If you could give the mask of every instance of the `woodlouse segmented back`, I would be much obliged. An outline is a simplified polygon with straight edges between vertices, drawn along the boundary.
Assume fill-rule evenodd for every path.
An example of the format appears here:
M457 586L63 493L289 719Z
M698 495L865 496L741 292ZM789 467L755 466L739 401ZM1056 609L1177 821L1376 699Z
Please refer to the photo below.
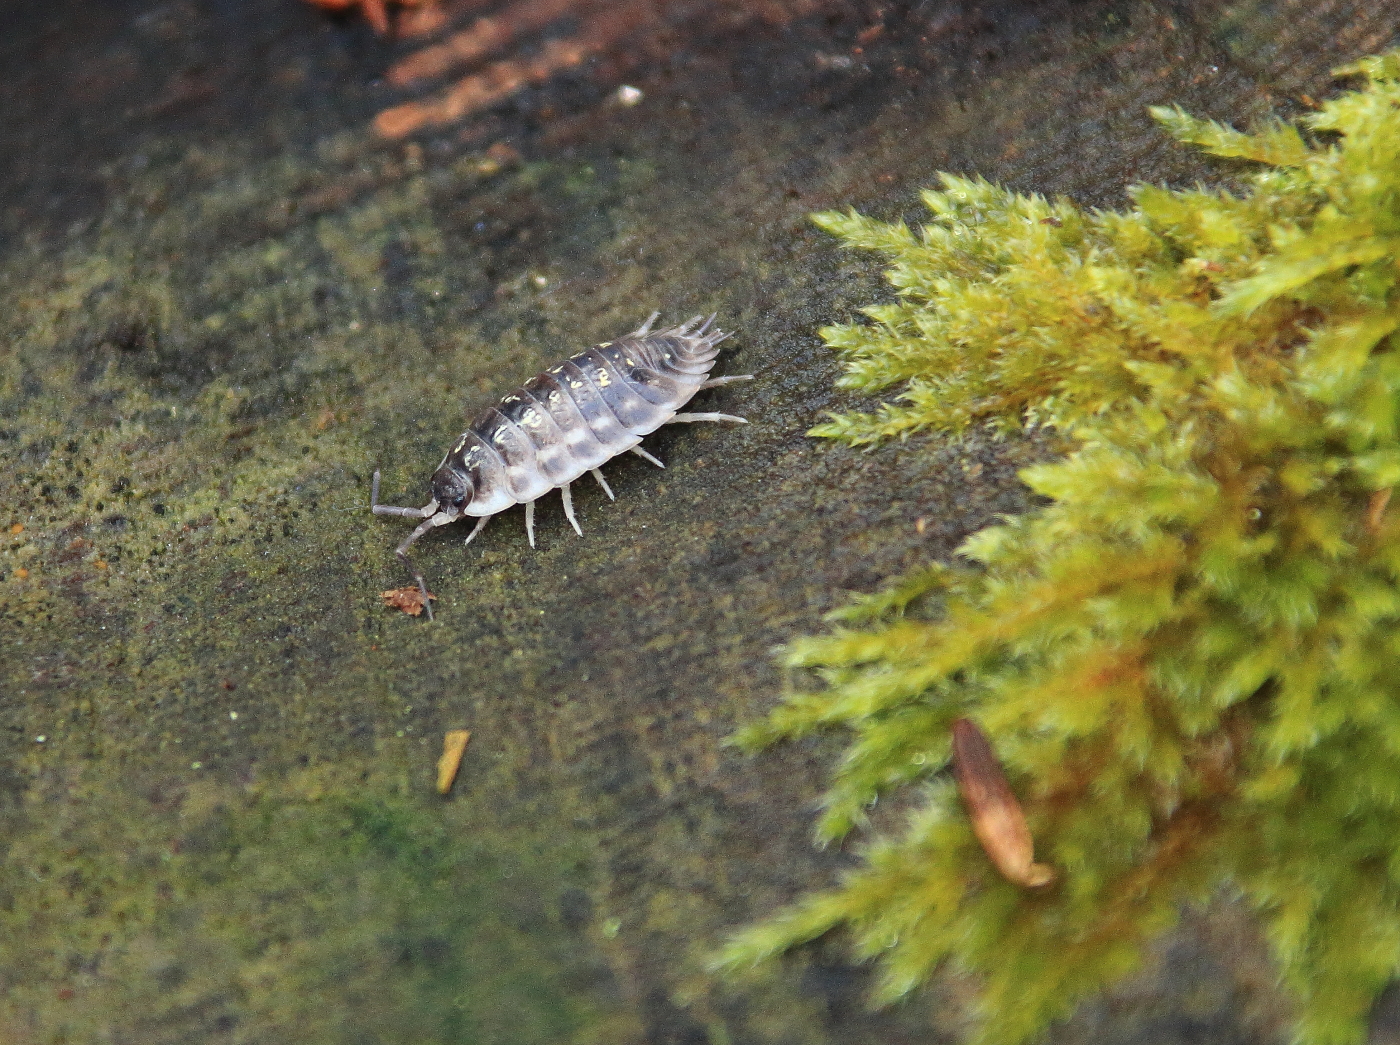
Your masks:
M579 536L583 534L573 511L569 483L589 471L611 500L614 496L599 467L622 452L632 451L661 468L663 464L640 447L641 438L665 424L704 421L746 422L744 418L722 413L678 412L699 390L752 378L752 374L709 379L721 342L730 335L710 327L715 317L696 317L676 327L652 332L656 312L637 330L617 340L589 348L540 373L478 416L450 449L431 478L431 499L422 509L378 504L379 472L374 473L371 495L373 513L422 520L395 551L418 583L430 620L433 616L424 579L409 557L408 548L428 531L473 516L480 520L465 541L475 538L490 517L518 503L525 505L525 523L530 545L534 546L534 501L555 488L560 489L566 516Z

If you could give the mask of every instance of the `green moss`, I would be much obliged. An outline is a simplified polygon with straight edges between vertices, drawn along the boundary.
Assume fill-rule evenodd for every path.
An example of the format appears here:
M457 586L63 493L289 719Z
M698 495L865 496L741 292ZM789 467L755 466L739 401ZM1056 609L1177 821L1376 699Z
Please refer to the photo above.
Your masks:
M875 413L837 415L813 433L861 446L921 431L961 433L973 425L1054 430L1067 454L1021 473L1044 507L973 535L960 550L976 567L934 565L840 611L835 632L788 646L787 664L815 671L825 686L793 696L739 739L749 749L830 727L851 733L817 829L824 842L847 836L881 796L911 791L916 801L902 832L870 841L863 864L832 891L809 898L731 941L718 964L735 970L844 924L859 957L879 959L878 1001L900 998L944 965L980 978L981 1041L1023 1042L1138 965L1145 944L1176 922L1181 905L1237 892L1258 913L1299 1011L1299 1041L1360 1042L1373 997L1400 969L1400 519L1384 505L1400 464L1400 51L1341 70L1366 81L1301 122L1245 134L1165 108L1153 114L1178 139L1253 165L1239 193L1136 186L1130 212L1093 212L954 176L923 196L934 218L920 233L853 214L818 214L816 221L852 246L888 255L898 301L865 309L871 322L826 328L822 336L847 358L846 388L903 391ZM999 878L975 839L945 771L952 719L974 717L992 738L1058 884L1032 894Z

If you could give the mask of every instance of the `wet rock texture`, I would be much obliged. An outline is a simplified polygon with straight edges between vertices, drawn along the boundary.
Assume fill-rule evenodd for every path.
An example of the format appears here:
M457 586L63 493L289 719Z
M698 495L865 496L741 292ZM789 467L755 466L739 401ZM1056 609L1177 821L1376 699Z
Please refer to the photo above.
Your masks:
M964 1033L966 988L952 979L899 1011L867 1012L861 972L832 940L745 985L713 983L702 959L724 930L835 877L854 855L811 849L807 822L833 747L803 746L748 761L722 745L734 726L765 711L785 685L770 652L852 592L955 547L966 534L1026 504L1014 471L1044 450L1035 444L917 440L863 454L817 445L803 434L824 410L849 407L815 331L880 293L876 268L834 249L805 217L833 205L918 220L917 190L940 168L1115 206L1127 181L1221 179L1163 141L1143 109L1166 102L1237 123L1298 112L1329 92L1329 67L1395 43L1393 14L1381 3L820 3L622 5L583 4L511 36L453 76L530 66L582 39L588 53L503 88L487 105L391 140L373 122L416 98L389 74L442 35L380 39L363 23L289 1L84 4L26 5L0 50L0 617L0 1040L20 1042L928 1042ZM580 541L552 497L540 507L538 551L527 548L519 510L497 519L465 553L450 530L421 541L418 559L438 597L435 625L386 609L378 594L407 580L391 554L404 525L368 514L369 474L381 467L388 502L423 503L427 477L472 410L575 349L630 329L655 307L669 318L716 310L734 337L721 369L759 379L706 394L708 407L747 415L749 427L677 426L647 441L667 470L630 458L607 469L618 501L579 485ZM1055 1032L1059 1041L1280 1041L1287 1012L1248 924L1224 902L1165 942L1150 969ZM432 790L443 732L460 727L474 738L448 799ZM449 6L444 35L527 4Z

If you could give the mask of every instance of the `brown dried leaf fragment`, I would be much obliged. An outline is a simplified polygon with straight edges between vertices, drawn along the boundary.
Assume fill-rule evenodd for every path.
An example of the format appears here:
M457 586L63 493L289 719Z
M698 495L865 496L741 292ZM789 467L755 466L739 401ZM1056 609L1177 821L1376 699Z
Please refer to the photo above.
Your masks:
M1056 874L1050 866L1034 863L1034 843L1021 807L1011 790L994 752L981 730L970 719L960 718L952 724L952 745L954 773L975 834L988 856L1001 874L1011 882L1029 888L1041 887L1052 882Z
M484 72L467 76L439 95L409 102L384 110L374 119L374 128L385 138L394 139L461 120L512 96L528 84L541 83L562 70L578 66L600 49L601 44L590 36L547 41L536 55L527 59L501 61L493 64Z
M530 33L542 31L552 23L572 14L578 18L575 8L593 6L576 0L519 0L505 9L479 18L469 27L431 45L425 46L396 63L386 74L387 82L396 87L412 87L481 61L509 48L517 39Z
M469 730L448 730L444 736L444 750L437 764L437 792L446 796L452 788L471 734Z
M1381 528L1385 512L1391 498L1392 488L1385 488L1374 492L1369 500L1366 516L1366 529L1372 535L1378 534Z
M379 36L389 35L392 27L390 19L389 6L391 0L308 0L314 5L330 11L339 12L346 11L358 6L361 12ZM392 0L398 7L418 7L428 5L431 0Z
M424 39L424 43L391 66L384 77L390 87L414 96L383 110L373 122L378 135L391 140L469 120L532 85L543 84L556 75L589 64L598 77L618 77L649 60L670 61L678 39L719 32L733 33L756 22L778 27L820 9L830 0L726 0L720 3L696 4L691 0L443 0L424 6L422 0L397 0L401 9L395 28L400 39ZM310 0L323 6L346 7L361 4L366 14L392 0Z
M428 604L419 588L414 585L385 591L379 593L386 607L398 609L407 614L416 617L422 613ZM433 600L437 598L429 592L426 599Z

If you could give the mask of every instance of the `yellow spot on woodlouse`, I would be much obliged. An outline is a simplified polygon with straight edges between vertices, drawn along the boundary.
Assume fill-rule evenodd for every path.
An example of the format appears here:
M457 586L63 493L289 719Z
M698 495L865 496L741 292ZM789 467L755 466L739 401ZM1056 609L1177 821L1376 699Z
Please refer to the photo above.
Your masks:
M438 793L445 795L450 791L457 775L463 756L471 735L469 730L450 730L445 733L443 753L437 762L437 780L436 784Z

